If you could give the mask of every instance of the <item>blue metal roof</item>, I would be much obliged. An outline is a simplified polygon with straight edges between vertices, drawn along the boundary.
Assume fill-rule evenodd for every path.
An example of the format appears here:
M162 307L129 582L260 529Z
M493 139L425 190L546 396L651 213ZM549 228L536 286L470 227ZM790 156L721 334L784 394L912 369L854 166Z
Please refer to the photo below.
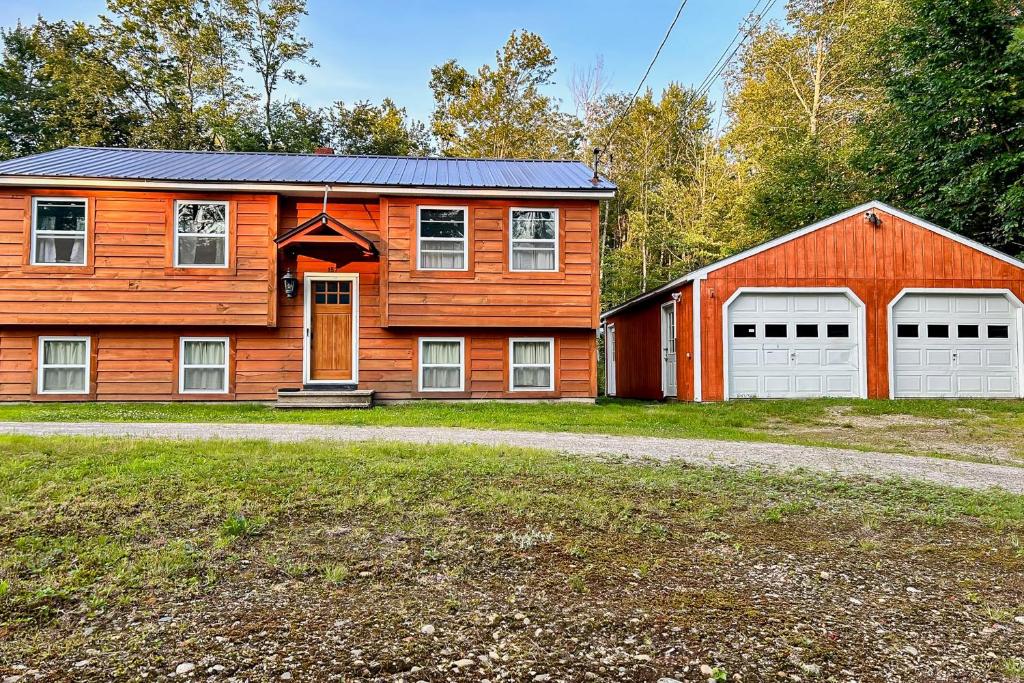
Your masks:
M604 191L614 190L617 186L603 177L595 184L592 170L580 161L562 160L474 159L438 157L405 157L154 150L111 148L71 147L0 162L0 185L4 176L138 180L143 181L310 184L439 188Z

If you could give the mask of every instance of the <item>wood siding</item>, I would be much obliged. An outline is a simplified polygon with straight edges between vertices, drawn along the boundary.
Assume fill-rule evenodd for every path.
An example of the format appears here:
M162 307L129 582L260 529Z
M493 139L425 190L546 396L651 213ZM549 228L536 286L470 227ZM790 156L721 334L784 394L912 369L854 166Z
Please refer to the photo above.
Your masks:
M386 208L386 261L383 267L388 274L385 307L385 325L398 327L446 325L503 328L581 328L594 329L598 328L597 201L522 201L427 199L392 198L381 201ZM421 271L416 268L416 234L417 206L467 206L469 242L467 271ZM560 222L559 272L523 273L509 271L509 212L512 207L558 209Z
M0 198L0 322L10 324L169 325L273 325L276 276L271 239L276 229L276 195L209 195L122 191L17 190L1 189ZM29 266L31 202L33 196L87 197L88 201L87 264L83 266ZM229 208L228 269L173 268L173 206L176 199L228 200Z
M959 289L1006 289L1024 301L1024 270L915 224L878 210L882 223L876 229L858 214L709 273L701 285L702 400L713 401L724 399L724 368L723 305L740 287L848 287L865 303L868 397L888 399L888 304L905 288ZM607 320L616 323L620 350L626 347L628 335L649 336L646 325L631 325L630 319L643 319L645 310L655 314L669 293ZM683 325L692 326L692 312L685 321L681 309L679 321L679 353L681 373L685 354L692 351L692 341ZM636 394L626 394L627 381L623 369L617 377L622 397L650 398L649 382ZM688 283L684 288L681 306L693 297ZM661 345L658 337L650 336L650 348ZM680 397L684 395L685 376L680 377Z

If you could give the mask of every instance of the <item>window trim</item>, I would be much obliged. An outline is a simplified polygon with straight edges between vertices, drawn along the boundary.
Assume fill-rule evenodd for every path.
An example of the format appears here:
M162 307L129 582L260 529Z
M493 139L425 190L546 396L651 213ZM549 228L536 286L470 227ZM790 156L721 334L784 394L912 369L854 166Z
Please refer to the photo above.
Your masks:
M509 339L508 353L509 363L509 391L518 393L525 392L555 392L555 362L556 346L554 337L514 337ZM547 388L539 387L515 387L515 368L520 367L543 367L542 365L532 364L517 365L514 360L514 347L516 343L524 343L526 342L548 342L550 347L550 360L548 366L550 370L549 377L549 384Z
M172 267L178 269L221 269L230 268L231 260L230 246L231 224L231 211L230 202L226 200L188 199L176 199L173 203L172 212ZM183 204L223 205L225 210L224 253L224 262L216 264L180 264L179 259L179 236L178 227L179 207ZM189 236L193 236L197 233L180 233Z
M231 346L229 337L216 337L184 336L179 338L178 357L178 394L187 395L197 394L222 395L230 393L230 360ZM224 385L222 390L186 389L184 380L186 367L184 350L186 342L197 342L195 341L209 342L214 341L223 343L225 348L224 363L223 367ZM218 365L189 365L188 368L218 368Z
M88 267L90 254L89 244L90 222L90 197L32 195L29 232L29 258L28 265L41 267L78 268ZM60 263L38 262L36 256L36 240L38 232L36 227L37 207L39 201L66 201L80 203L84 203L85 213L85 229L82 235L83 243L83 258L82 263Z
M469 238L470 234L469 221L469 206L416 205L416 242L415 267L416 271L437 272L469 272ZM421 226L422 212L424 210L457 210L463 213L464 234L462 239L463 249L463 268L432 268L422 266L422 239ZM457 241L458 238L425 238L430 240Z
M37 340L37 393L41 395L87 395L91 393L92 340L90 336L39 336ZM84 341L86 345L85 360L84 365L45 365L44 344L49 341ZM73 368L83 367L85 371L85 382L82 390L45 390L44 385L44 374L45 369L54 367Z
M465 391L466 374L465 369L465 337L419 337L418 342L417 372L418 376L418 391L426 393L452 393ZM424 345L428 342L457 342L459 346L459 384L457 388L432 388L424 386L424 370L428 367L454 367L448 364L424 364Z
M561 271L560 255L560 236L561 230L560 209L552 207L528 207L516 206L509 208L508 237L508 266L509 272L520 273L557 273ZM550 269L519 269L514 267L514 254L516 238L513 231L514 213L518 211L551 211L554 215L555 238L547 240L523 239L517 241L542 242L552 242L554 247L554 267Z

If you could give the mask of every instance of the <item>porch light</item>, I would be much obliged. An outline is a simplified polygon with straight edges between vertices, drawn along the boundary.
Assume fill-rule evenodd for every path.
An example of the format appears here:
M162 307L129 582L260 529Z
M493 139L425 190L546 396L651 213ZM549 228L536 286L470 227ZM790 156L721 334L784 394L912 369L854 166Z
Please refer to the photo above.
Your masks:
M298 280L296 276L289 267L281 278L284 293L287 298L294 298L297 292Z

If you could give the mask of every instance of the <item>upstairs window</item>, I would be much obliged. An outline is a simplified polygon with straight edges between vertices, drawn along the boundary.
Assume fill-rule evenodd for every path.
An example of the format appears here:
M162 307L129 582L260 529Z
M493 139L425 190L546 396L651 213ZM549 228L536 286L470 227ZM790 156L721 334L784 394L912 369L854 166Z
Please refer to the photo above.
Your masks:
M46 198L34 198L33 203L31 258L30 263L34 265L86 265L87 206L87 199Z
M451 207L419 207L418 212L417 242L418 270L446 270L463 271L467 270L468 257L467 248L467 208Z
M226 267L228 248L228 202L204 201L178 201L175 206L174 263L175 267Z
M88 337L39 337L39 393L64 394L86 394L89 390L90 341Z
M554 391L554 339L511 339L511 363L510 382L512 391Z
M556 209L511 209L511 257L510 270L521 272L553 272L558 270L558 213Z

